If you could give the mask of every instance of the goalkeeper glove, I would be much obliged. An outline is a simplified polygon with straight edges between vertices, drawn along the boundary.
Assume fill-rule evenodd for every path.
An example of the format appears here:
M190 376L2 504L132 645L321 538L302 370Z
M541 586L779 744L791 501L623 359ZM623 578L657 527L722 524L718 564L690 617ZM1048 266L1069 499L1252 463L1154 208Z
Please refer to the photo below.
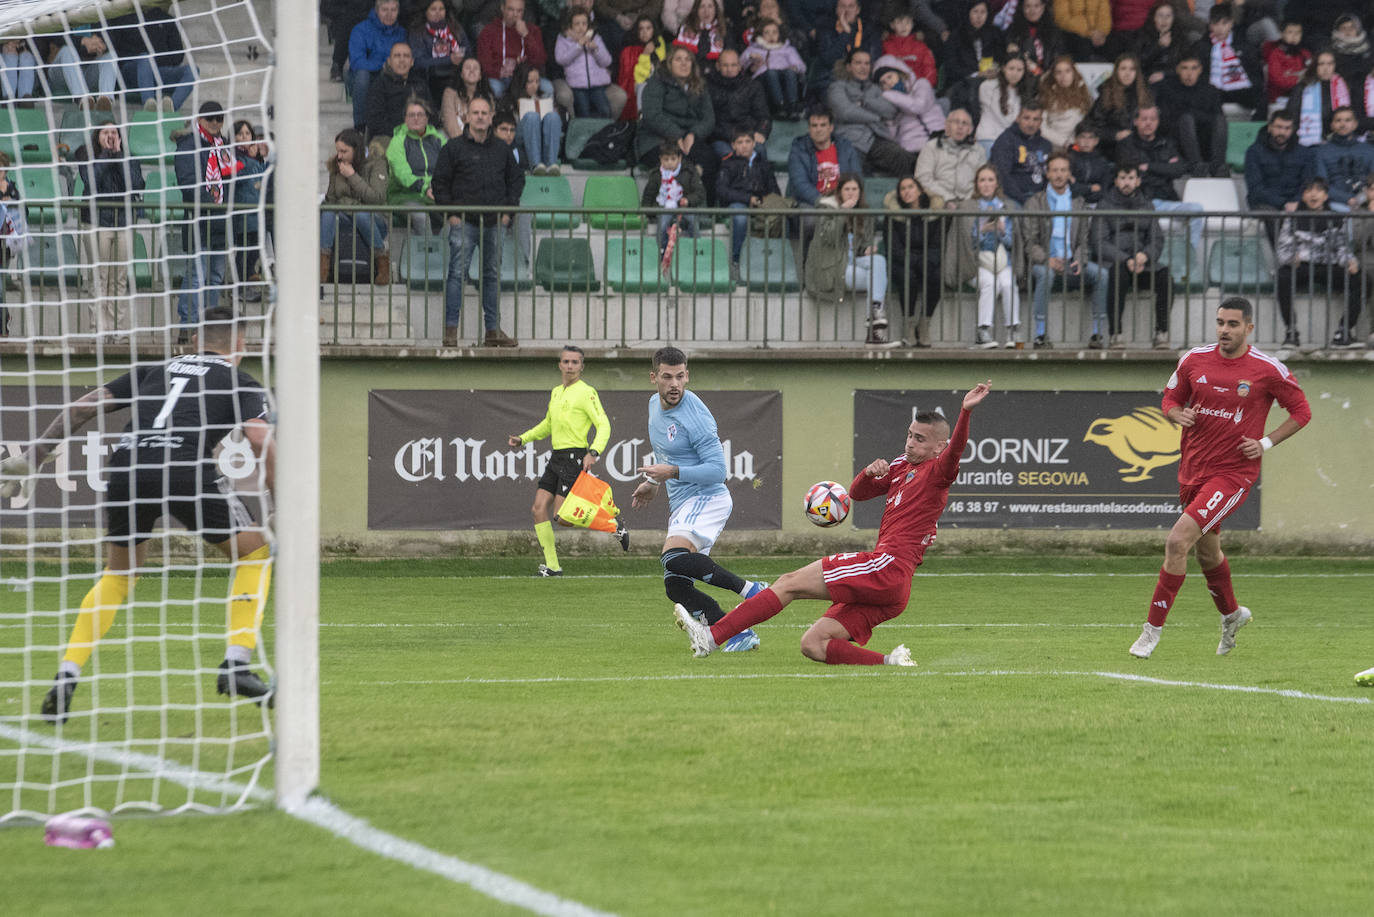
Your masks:
M15 455L0 461L0 497L20 497L27 501L32 489L32 477L34 470L27 456Z

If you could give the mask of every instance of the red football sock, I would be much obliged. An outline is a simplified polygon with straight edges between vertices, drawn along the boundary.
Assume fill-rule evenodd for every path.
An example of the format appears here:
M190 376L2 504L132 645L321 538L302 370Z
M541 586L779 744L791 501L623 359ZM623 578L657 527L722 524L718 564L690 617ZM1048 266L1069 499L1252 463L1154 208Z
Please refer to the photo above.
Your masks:
M767 620L778 614L784 608L777 595L769 588L742 602L732 611L711 627L712 636L718 646L723 645L730 638L757 624Z
M884 654L863 648L847 641L836 639L832 639L827 642L826 647L825 663L829 665L843 664L852 665L883 665L885 660Z
M1148 620L1150 624L1157 626L1163 626L1176 597L1185 579L1186 574L1171 574L1161 568L1148 613Z
M1228 561L1224 558L1219 565L1209 570L1203 571L1209 591L1219 612L1224 615L1229 614L1237 610L1239 606L1234 594Z

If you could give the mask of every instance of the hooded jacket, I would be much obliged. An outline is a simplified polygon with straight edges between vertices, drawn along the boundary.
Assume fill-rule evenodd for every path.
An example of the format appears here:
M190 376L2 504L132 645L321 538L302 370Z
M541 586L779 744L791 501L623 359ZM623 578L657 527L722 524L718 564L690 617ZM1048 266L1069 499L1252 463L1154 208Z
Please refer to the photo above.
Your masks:
M896 69L902 73L902 83L906 88L882 91L883 98L899 109L890 126L895 140L905 151L918 152L924 147L934 133L943 131L945 118L943 111L936 98L933 87L927 80L916 77L913 71L900 59L891 55L883 55L874 65L874 72L884 68Z
M898 109L884 97L883 90L875 83L846 77L834 79L826 89L826 100L834 119L836 136L846 139L860 153L867 154L877 138L891 139L891 132L887 123L896 116Z

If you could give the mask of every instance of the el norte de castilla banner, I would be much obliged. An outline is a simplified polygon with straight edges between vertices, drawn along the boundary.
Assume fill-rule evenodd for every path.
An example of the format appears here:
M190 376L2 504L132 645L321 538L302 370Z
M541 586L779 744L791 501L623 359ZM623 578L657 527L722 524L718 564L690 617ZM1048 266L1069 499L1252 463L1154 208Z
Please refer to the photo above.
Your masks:
M435 530L456 529L523 531L531 526L529 506L550 453L549 439L511 449L506 438L534 427L546 415L549 391L372 390L368 400L368 528L375 530ZM728 487L735 505L728 527L745 531L781 528L782 396L778 391L696 391L715 417L724 452ZM610 442L592 472L611 484L615 500L630 528L665 529L669 511L666 491L644 508L630 509L632 492L642 478L635 469L653 461L647 431L650 390L598 392L611 426Z
M940 525L944 527L1070 529L1134 529L1169 528L1180 513L1177 478L1181 429L1162 415L1159 393L1066 391L994 392L973 412L970 437ZM893 458L902 452L906 430L917 412L940 411L953 422L960 409L963 391L895 391L861 390L854 393L854 468L861 468L876 458ZM1255 487L1246 503L1224 523L1228 529L1258 529L1260 517L1260 486ZM856 503L852 518L858 527L876 528L882 511L881 500Z

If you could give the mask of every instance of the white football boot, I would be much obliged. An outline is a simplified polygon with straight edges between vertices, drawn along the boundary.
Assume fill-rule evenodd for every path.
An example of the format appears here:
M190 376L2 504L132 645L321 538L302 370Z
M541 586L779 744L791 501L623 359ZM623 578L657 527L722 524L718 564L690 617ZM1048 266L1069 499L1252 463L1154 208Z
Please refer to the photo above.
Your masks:
M1217 655L1227 655L1235 646L1235 640L1238 630L1249 622L1253 616L1247 607L1241 606L1236 611L1221 617L1221 637L1216 651Z
M1147 622L1143 625L1142 633L1131 646L1129 651L1131 655L1142 659L1149 658L1159 642L1162 631L1162 627L1155 626Z
M904 645L899 645L884 657L884 664L889 665L913 667L918 665L911 657L909 649Z
M708 656L718 647L712 635L709 626L697 620L680 604L674 604L674 615L678 626L688 634L694 657L701 658Z

